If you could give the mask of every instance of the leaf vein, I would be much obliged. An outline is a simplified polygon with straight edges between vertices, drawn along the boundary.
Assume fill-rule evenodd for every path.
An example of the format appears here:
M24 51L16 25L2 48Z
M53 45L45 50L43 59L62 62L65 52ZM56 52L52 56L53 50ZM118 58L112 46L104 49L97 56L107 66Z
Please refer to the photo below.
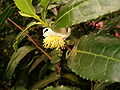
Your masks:
M116 61L120 61L120 59L115 58L106 56L104 55L102 55L90 52L78 50L75 51L86 54L88 54L100 57L112 60Z

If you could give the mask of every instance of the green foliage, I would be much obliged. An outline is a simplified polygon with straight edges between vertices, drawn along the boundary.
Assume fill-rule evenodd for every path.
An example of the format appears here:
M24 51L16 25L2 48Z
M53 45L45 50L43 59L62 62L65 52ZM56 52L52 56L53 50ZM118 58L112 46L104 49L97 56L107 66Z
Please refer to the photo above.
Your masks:
M26 26L25 30L24 30L18 34L18 37L17 35L16 40L14 44L13 45L14 50L17 51L18 47L18 45L25 37L24 33L28 31L28 29L34 25L41 24L40 22L31 22Z
M120 45L120 36L119 32L120 28L120 9L119 0L12 0L1 0L0 3L0 44L0 89L11 90L57 90L89 90L89 89L93 90L97 90L108 89L104 87L114 82L120 82L120 50L119 51ZM52 46L62 45L60 44L63 43L63 49L55 50ZM50 49L46 49L43 44L43 40L48 40L48 44L46 44L46 47L51 47ZM49 29L47 30L43 32L43 28L51 28L54 30ZM44 34L49 30L49 32L46 35ZM66 35L69 36L66 41ZM71 32L70 37L68 34ZM60 38L56 39L56 36ZM64 43L65 41L65 45L64 47ZM95 21L89 21L94 20Z
M120 10L120 4L119 6L120 1L118 0L113 0L115 1L109 0L70 0L65 6L61 8L59 12L58 17L55 23L56 24L55 29L59 29L63 27L69 27L73 25L78 24L82 22L85 22L89 20L98 18L98 17L103 15L106 14L107 14L114 11Z
M34 17L34 18L39 20L39 18L36 14L36 12L32 4L32 0L14 0L14 1L16 5L21 11L21 13L20 11L21 15L29 17Z
M67 73L63 75L63 77L68 79L78 84L79 84L79 79L74 75L70 73Z
M54 64L60 62L62 54L62 51L61 50L57 51L59 50L54 50L49 54L52 56L51 63Z
M19 0L21 1L17 0L14 0L14 1L16 5L21 11L19 13L23 16L28 17L32 17L36 19L42 23L43 24L47 26L47 23L46 23L40 19L40 18L36 13L36 12L32 4L32 0Z
M44 54L40 56L32 65L29 71L29 73L38 66L36 65L40 65L38 64L40 63L45 59L45 55Z
M14 88L13 86L11 90L28 90L24 88L25 87L19 86L15 86Z
M62 86L58 86L56 87L50 86L44 89L45 90L81 90L81 89L74 87L69 87L61 85Z
M30 52L36 48L29 46L24 46L20 48L19 47L18 51L14 52L11 57L10 62L9 61L5 74L6 72L6 77L7 79L11 79L12 76L14 72L16 67L20 61L20 59L21 61L23 57L24 57Z
M10 17L12 14L14 10L11 6L10 4L3 12L3 13L0 14L0 26L3 26L1 25L5 22L6 18L7 20L9 16Z
M43 90L73 90L73 89L63 86L54 87L50 86L52 87L48 87Z
M45 78L46 79L41 80L33 85L31 89L32 90L34 90L38 88L42 88L49 84L49 83L59 79L61 76L61 75L54 73L52 73L52 74Z
M40 4L43 8L43 12L42 10L41 15L43 20L46 21L46 17L47 11L48 6L51 1L52 0L41 0Z
M109 82L119 82L120 80L120 76L119 78L120 72L120 56L119 58L120 50L119 51L120 47L119 45L120 43L120 38L116 38L108 35L88 35L90 36L85 36L81 37L78 45L76 46L77 48L73 50L70 56L68 61L68 65L72 70L74 72L80 76L87 79L94 80Z

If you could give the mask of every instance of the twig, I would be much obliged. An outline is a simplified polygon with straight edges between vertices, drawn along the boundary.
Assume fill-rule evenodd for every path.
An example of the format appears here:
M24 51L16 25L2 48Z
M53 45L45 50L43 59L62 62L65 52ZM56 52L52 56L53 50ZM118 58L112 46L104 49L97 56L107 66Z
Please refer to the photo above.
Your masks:
M40 47L36 44L36 42L28 35L29 34L25 32L25 35L29 38L30 42L31 40L33 44L40 50L50 59L51 59L53 58ZM22 28L18 25L12 20L9 18L7 19L12 23L18 28L22 31L23 31L23 28Z
M55 64L55 68L56 68L58 74L62 73L61 72L61 66L60 68L58 64Z
M29 34L25 32L25 35L29 38L30 42L31 40L33 44L40 50L51 60L52 58L49 54L45 52L42 48L38 46L36 42L28 35ZM18 25L12 20L9 18L7 19L12 23L18 28L22 31L23 31L23 28L22 28ZM61 69L58 64L55 64L55 67L58 73L61 73Z

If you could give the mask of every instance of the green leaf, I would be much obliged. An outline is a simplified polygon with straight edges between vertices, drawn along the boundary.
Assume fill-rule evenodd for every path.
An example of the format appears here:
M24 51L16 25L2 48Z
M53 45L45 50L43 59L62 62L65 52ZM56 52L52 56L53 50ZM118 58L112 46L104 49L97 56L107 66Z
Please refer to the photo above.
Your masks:
M46 75L48 68L49 70L49 65L48 64L44 64L46 65L42 66L39 72L39 80L40 80Z
M60 2L62 0L52 0L52 2Z
M8 79L12 79L11 78L17 65L20 61L20 59L21 61L23 57L24 57L30 52L36 48L29 46L24 46L20 48L19 47L18 51L13 53L8 64L7 68L5 74L6 72L6 76Z
M19 11L19 14L25 17L33 17L33 16L25 13L21 11Z
M72 89L67 87L62 85L63 86L58 86L56 87L50 86L44 89L45 90L74 90Z
M55 29L59 29L63 27L69 27L73 25L78 24L82 22L85 22L89 20L98 18L98 17L111 12L116 11L120 9L120 4L119 6L120 0L113 0L115 1L111 0L70 0L65 6L61 8L58 14L58 19L57 17Z
M24 88L26 87L19 86L15 86L10 89L12 90L28 90Z
M81 77L91 80L95 80L109 82L119 82L120 80L120 38L115 37L106 35L88 35L90 36L85 36L81 37L79 42L77 46L76 45L77 49L75 48L72 50L68 59L68 65L72 70L74 72Z
M79 85L80 81L79 83L79 80L76 75L69 73L65 73L63 76L63 77L68 79L74 82Z
M41 0L40 4L43 8L43 10L41 14L43 20L46 21L46 17L47 11L48 6L51 1L52 0Z
M43 61L46 56L44 54L42 55L35 61L34 62L31 66L30 70L29 68L29 73L34 69Z
M51 73L51 74L42 80L41 80L33 85L31 89L32 90L34 90L38 88L42 88L46 86L50 83L54 81L59 79L59 78L62 76L56 73Z
M70 86L66 86L60 85L62 86L58 86L56 87L50 86L44 89L45 90L81 90L81 89L76 87Z
M23 29L23 31L19 33L14 44L13 45L14 50L17 51L18 47L18 45L25 37L24 33L31 27L34 25L41 24L40 22L30 22L25 29L24 31Z
M36 12L32 4L32 0L13 0L18 8L21 10L22 14L20 15L25 15L30 17L34 17L35 19L40 20L39 16L36 15Z
M53 50L50 54L51 57L52 55L51 63L54 64L60 62L61 58L63 52L60 50Z
M47 9L48 6L51 1L52 0L41 0L40 5L45 9Z
M0 26L2 26L2 25L5 21L6 20L11 16L14 10L11 6L10 4L3 12L3 13L0 14Z
M110 86L108 85L112 84L112 82L95 82L94 87L93 85L93 90L103 90L107 87L105 86Z

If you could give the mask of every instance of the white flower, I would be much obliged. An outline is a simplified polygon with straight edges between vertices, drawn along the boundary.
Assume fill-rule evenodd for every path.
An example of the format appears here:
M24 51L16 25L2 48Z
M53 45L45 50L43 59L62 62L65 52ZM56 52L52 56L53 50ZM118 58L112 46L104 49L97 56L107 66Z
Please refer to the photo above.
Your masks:
M69 37L69 36L71 33L70 27L69 29L68 27L68 32L67 33L63 35L64 34L57 33L51 30L53 29L50 28L47 28L43 29L43 35L45 38L43 41L44 45L42 45L46 48L50 48L51 49L55 48L57 50L61 49L60 48L64 49L65 48L65 44L64 40Z

